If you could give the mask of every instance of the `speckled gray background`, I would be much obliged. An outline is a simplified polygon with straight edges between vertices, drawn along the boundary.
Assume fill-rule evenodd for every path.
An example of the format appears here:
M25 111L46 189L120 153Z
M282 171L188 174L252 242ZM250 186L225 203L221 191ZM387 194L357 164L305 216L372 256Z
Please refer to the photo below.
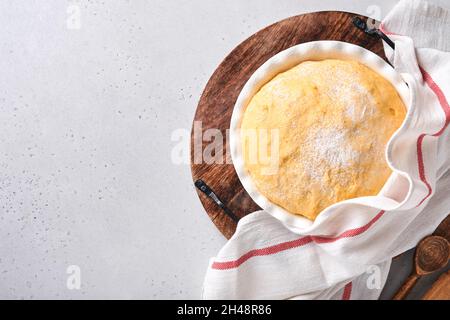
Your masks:
M172 132L177 129L189 130L199 96L211 73L229 51L240 42L262 27L289 16L312 11L338 9L371 15L374 4L383 18L396 0L373 1L226 0L35 1L1 0L0 8L0 208L0 298L198 298L208 260L226 242L204 213L192 185L189 165L171 162ZM409 256L405 256L395 264L384 297L389 297L409 271ZM68 290L66 269L72 264L81 268L81 290ZM74 10L79 10L79 28L72 21Z

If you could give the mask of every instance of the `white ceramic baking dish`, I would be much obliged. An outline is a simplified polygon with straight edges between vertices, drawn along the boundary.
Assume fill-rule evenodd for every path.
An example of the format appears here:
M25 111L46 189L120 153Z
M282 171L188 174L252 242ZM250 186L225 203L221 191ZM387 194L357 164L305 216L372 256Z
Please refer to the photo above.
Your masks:
M251 99L265 83L269 81L278 74L287 70L304 61L311 60L336 59L353 60L359 61L379 74L389 81L396 89L404 103L408 108L409 98L409 91L407 86L400 75L386 62L380 57L374 53L359 46L339 41L315 41L297 45L283 51L274 56L257 69L244 86L237 99L233 112L230 124L230 145L231 157L236 171L243 186L253 200L265 211L289 226L293 226L297 228L303 228L311 226L313 222L302 216L290 213L281 207L273 203L260 193L244 167L244 162L242 157L240 129L241 117Z

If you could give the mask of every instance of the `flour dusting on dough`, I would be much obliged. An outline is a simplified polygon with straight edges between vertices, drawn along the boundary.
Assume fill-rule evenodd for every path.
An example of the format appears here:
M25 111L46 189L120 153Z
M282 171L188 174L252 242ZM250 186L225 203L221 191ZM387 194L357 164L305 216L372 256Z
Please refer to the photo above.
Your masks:
M336 173L334 178L341 186L348 182L348 175L345 174L345 170L358 161L361 155L358 151L353 148L348 139L349 132L345 128L333 127L328 128L318 128L310 130L305 141L300 148L303 156L301 159L303 167L312 179L320 183L330 167Z
M332 101L343 106L344 114L355 123L361 123L368 117L372 116L376 113L377 109L376 103L374 98L368 89L361 84L361 76L357 74L353 74L350 82L348 72L333 67L329 67L321 71L328 76L321 78L321 85L325 85L329 88L325 93L330 99Z
M372 96L363 86L358 83L354 83L350 85L344 85L343 86L341 82L337 82L335 86L331 92L334 95L331 98L344 104L345 108L345 114L354 122L363 122L366 117L374 115L376 111L376 105Z

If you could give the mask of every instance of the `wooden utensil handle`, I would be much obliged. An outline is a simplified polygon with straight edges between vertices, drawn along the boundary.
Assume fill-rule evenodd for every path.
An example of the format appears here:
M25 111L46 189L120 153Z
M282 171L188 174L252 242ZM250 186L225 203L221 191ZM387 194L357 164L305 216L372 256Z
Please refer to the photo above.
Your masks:
M416 274L411 274L406 280L404 284L402 286L397 292L393 298L393 300L401 300L405 299L408 294L411 290L419 278L420 277Z
M422 300L450 300L450 270L440 276L438 280L437 280L423 297Z

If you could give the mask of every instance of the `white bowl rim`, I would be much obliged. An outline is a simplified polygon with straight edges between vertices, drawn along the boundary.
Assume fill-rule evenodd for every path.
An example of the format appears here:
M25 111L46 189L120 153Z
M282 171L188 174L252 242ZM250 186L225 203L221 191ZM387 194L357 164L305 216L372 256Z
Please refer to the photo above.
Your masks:
M273 56L257 69L248 80L242 89L235 103L230 123L229 139L231 159L240 181L244 188L255 203L268 213L289 227L296 229L302 229L311 227L325 209L312 221L303 216L291 213L272 202L259 192L250 176L244 167L244 162L242 157L240 136L239 132L241 116L249 101L259 89L276 75L291 68L304 61L313 60L333 59L356 60L367 66L382 76L393 85L408 110L407 115L402 125L390 139L385 150L388 150L391 141L396 134L403 129L406 119L411 115L410 104L410 96L408 87L399 73L389 64L376 54L360 46L340 41L323 40L302 43L289 48ZM387 161L392 170L396 172L386 155ZM400 174L410 180L407 174L397 171ZM333 206L350 200L345 200L332 205Z

